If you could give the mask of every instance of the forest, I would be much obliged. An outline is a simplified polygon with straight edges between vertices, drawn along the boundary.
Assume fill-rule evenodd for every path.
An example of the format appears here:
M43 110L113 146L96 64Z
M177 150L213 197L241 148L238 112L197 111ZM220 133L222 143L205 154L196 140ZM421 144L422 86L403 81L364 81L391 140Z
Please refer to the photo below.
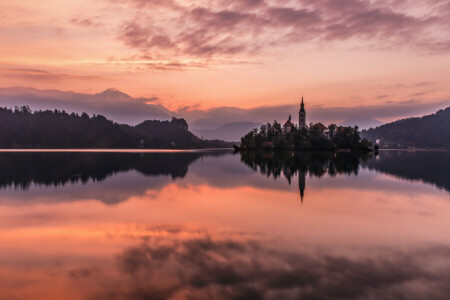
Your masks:
M450 106L445 109L440 110L433 114L421 117L402 119L397 121L364 131L360 134L364 137L374 142L378 141L380 148L443 148L450 149Z
M187 122L183 119L174 118L170 121L162 121L156 120L144 122L135 126L116 123L101 115L90 116L85 113L80 114L56 110L43 110L33 111L27 106L13 108L0 108L0 148L52 148L75 148L125 148L129 149L142 148L171 149L218 148L232 147L229 143L217 140L202 140L189 131Z

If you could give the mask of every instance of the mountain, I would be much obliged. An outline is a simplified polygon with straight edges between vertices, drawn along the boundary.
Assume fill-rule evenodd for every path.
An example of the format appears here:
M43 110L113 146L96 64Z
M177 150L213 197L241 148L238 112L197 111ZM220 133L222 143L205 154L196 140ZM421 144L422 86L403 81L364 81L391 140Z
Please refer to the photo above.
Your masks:
M349 126L354 127L355 125L359 127L361 129L365 129L374 128L378 126L383 125L383 123L375 119L367 117L352 117L348 119L339 124L341 126Z
M250 122L230 122L223 125L217 128L212 130L206 129L197 129L192 131L198 135L198 136L202 136L207 139L218 139L228 141L240 141L241 137L254 128L258 128L262 125L260 123Z
M368 130L362 131L361 136L373 141L379 140L380 147L385 148L450 148L450 106L445 109L440 110L434 114L421 117L404 119L380 126L374 129L372 128Z
M69 114L60 110L31 111L27 106L14 109L0 108L0 148L145 148L170 149L219 148L231 147L231 144L221 141L213 141L203 140L191 133L185 120L174 118L170 121L146 121L135 126L119 124L112 121L101 115L95 115L91 117L85 113L79 115L75 113Z
M170 120L172 116L178 116L178 114L167 109L160 104L154 103L157 99L156 97L148 98L135 98L127 94L114 89L108 89L100 93L93 94L79 93L67 91L51 90L40 90L32 88L16 87L10 88L0 88L0 106L12 107L19 106L27 106L34 110L44 109L51 107L60 110L70 111L75 113L100 114L119 123L124 123L134 125L149 119L164 120Z

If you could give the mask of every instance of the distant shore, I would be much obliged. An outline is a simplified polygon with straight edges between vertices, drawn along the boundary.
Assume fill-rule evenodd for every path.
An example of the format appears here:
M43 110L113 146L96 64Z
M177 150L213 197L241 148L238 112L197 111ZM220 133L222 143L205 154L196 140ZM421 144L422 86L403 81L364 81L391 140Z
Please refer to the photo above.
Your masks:
M379 148L378 151L415 151L450 151L450 147L449 149L439 148Z
M0 153L3 152L95 152L124 153L128 152L133 153L173 153L180 152L184 153L189 152L201 152L222 151L232 151L234 148L210 148L188 149L105 149L92 149L88 148L80 149L45 149L37 148L27 149L23 149L17 148L19 149L0 149Z

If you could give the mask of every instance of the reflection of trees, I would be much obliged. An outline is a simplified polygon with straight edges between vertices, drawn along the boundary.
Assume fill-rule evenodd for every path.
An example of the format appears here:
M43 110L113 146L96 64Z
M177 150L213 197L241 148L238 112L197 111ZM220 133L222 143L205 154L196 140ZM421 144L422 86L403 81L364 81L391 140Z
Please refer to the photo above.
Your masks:
M254 170L259 171L269 177L277 178L283 175L291 184L291 178L296 175L298 176L300 194L302 201L305 187L305 179L306 175L318 177L321 177L327 174L330 176L335 176L339 174L357 175L359 167L360 161L367 161L371 156L371 154L363 154L351 152L340 152L336 153L328 152L289 152L285 151L279 152L265 152L245 151L241 153L241 161Z
M174 178L183 178L188 173L188 166L202 156L224 155L220 152L195 152L173 153L90 153L68 152L54 152L50 153L40 152L25 153L20 151L10 153L0 153L0 188L11 186L19 187L25 189L32 183L50 186L55 186L78 182L86 183L88 180L101 181L108 177L121 172L135 170L147 176L170 176Z
M433 184L450 192L450 151L381 151L378 159L366 161L362 165L370 170L374 170L393 175L397 177L412 180L421 180L424 182Z

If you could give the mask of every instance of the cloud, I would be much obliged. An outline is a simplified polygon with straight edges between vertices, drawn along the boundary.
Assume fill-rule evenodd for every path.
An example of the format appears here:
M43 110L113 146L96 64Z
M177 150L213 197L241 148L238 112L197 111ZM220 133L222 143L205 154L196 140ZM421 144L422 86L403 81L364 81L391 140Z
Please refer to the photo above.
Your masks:
M127 3L131 3L136 6L140 8L149 7L153 8L155 7L159 7L176 8L180 7L175 0L130 0L132 1L126 0L120 0L117 2Z
M75 75L69 74L49 72L44 70L35 69L19 68L0 68L0 77L13 77L21 80L34 81L57 82L68 79L84 79L88 80L93 79L99 79L95 76Z
M58 109L79 113L86 112L89 114L101 114L119 123L137 124L145 120L152 119L166 120L177 114L170 111L163 106L152 102L158 101L158 97L142 98L135 98L114 89L109 89L97 94L87 94L54 90L40 90L29 88L17 88L0 88L0 105L8 107L27 105L33 110L46 109Z
M404 101L394 102L386 101L383 103L371 105L363 105L351 107L327 107L319 105L313 106L308 106L308 101L306 104L308 122L339 123L347 119L354 117L361 117L385 119L396 119L414 116L419 116L434 112L449 105L450 99L440 100L433 102L424 102L414 99L410 99ZM213 129L230 122L249 122L266 123L274 120L283 121L290 115L294 116L294 121L299 109L299 105L283 105L279 106L265 106L248 109L243 109L232 107L224 107L216 108L204 111L196 110L187 110L181 109L176 112L184 116L189 120L197 120L192 123L192 128L205 129ZM382 99L388 97L382 95Z
M103 26L103 23L93 21L92 19L78 16L71 19L71 22L74 24L85 27L98 27Z
M234 122L247 122L266 123L274 120L283 121L290 115L295 117L299 109L298 104L273 106L264 106L247 109L235 107L218 107L206 110L199 109L195 106L189 106L181 107L174 111L168 109L162 105L157 103L160 99L156 96L147 98L135 98L112 88L97 94L87 94L54 90L40 90L29 88L17 88L0 88L0 106L12 107L26 105L33 109L59 109L77 113L86 112L90 114L101 114L117 122L134 125L149 119L157 119L164 120L169 119L173 116L184 117L189 123L191 129L215 129L227 123ZM414 98L402 101L389 101L387 95L381 95L381 100L386 100L379 104L348 107L327 107L319 105L310 106L306 98L307 116L308 122L340 123L345 120L356 116L387 120L393 120L406 117L417 116L432 113L449 105L450 99L438 99L432 102L424 102ZM181 66L174 62L175 65L154 65L153 68L176 68ZM53 77L45 72L37 71L37 76L50 76L49 80ZM427 86L433 83L419 83L419 86ZM35 74L33 69L30 74Z
M191 233L185 228L175 233L165 232L164 238L149 236L139 245L125 249L117 258L115 269L117 277L113 278L111 272L98 274L94 271L81 270L83 275L89 274L89 280L100 286L96 299L166 299L180 297L191 299L378 299L445 299L450 291L447 283L450 279L450 266L449 261L450 247L438 245L411 249L407 251L388 249L373 250L368 253L361 252L356 256L335 253L331 250L312 253L306 245L300 250L290 247L285 247L280 243L270 243L259 238L232 233L215 234L199 230ZM107 282L115 282L102 287L100 279L105 280L104 276L108 276ZM164 227L157 230L164 232ZM185 236L196 236L189 239Z
M440 100L433 102L425 102L415 99L411 99L409 100L394 102L387 101L379 104L373 105L349 107L323 107L319 106L310 108L310 115L313 120L344 120L350 117L358 116L363 117L367 117L383 119L396 119L414 116L419 116L436 112L437 110L449 106L450 99Z
M120 2L139 9L141 17L129 19L122 27L119 37L127 46L139 49L144 53L161 58L173 57L182 58L230 58L238 56L244 57L274 50L282 46L297 45L312 42L317 44L342 42L358 40L369 49L377 48L392 49L410 48L420 52L433 53L446 53L450 50L449 31L450 6L444 0L426 1L390 1L386 2L358 0L333 1L327 0L272 1L254 0L243 1L227 0L208 2L200 4L196 1L181 2L152 0L125 0ZM166 18L157 18L160 9L169 10L165 13Z
M156 59L149 55L134 55L132 56L124 57L120 58L110 57L107 61L108 65L114 65L121 66L126 65L130 69L138 71L146 71L150 70L155 71L183 71L193 69L202 69L208 67L208 65L206 62L199 60L194 60L190 61L186 60L182 61L170 58L167 60Z
M436 84L435 82L425 81L421 82L420 82L414 85L416 87L422 87L434 85Z

